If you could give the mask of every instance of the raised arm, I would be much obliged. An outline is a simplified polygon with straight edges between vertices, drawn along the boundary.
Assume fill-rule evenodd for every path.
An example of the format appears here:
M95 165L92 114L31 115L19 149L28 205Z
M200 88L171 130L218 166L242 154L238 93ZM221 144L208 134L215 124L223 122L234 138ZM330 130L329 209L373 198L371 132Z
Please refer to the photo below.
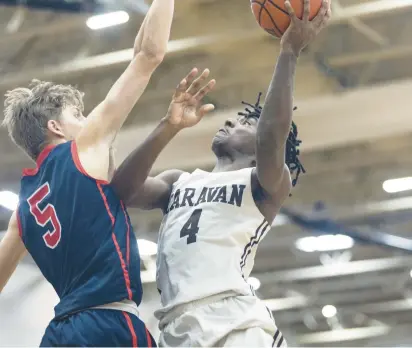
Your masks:
M291 128L293 107L293 98L294 82L297 60L302 50L326 25L330 16L330 0L324 0L318 15L311 21L309 21L310 5L310 0L302 0L304 4L303 20L297 18L289 1L284 2L291 18L291 25L282 37L281 44L281 52L278 58L274 74L268 91L263 109L259 120L257 134L257 159L256 172L258 181L266 196L275 200L281 191L282 196L288 195L291 186L290 175L285 162L285 153L286 143Z
M26 253L26 249L19 235L19 231L16 213L13 213L8 226L6 233L0 242L0 293L7 283L9 279L15 270L19 262Z
M90 114L83 129L76 140L80 160L87 173L95 178L108 180L109 154L109 149L116 135L137 101L144 91L154 71L162 60L167 50L167 45L169 38L174 9L174 0L154 0L139 31L134 44L134 56L124 72L112 87L106 97Z
M195 126L208 113L215 107L211 104L201 105L202 99L215 87L215 79L204 84L209 75L209 70L204 70L200 77L196 79L197 69L193 69L178 85L166 115L146 140L133 151L125 160L117 170L112 180L112 184L121 199L125 201L127 205L147 209L162 208L169 195L171 186L182 172L178 170L167 171L154 178L147 177L157 157L164 148L177 133L184 128Z

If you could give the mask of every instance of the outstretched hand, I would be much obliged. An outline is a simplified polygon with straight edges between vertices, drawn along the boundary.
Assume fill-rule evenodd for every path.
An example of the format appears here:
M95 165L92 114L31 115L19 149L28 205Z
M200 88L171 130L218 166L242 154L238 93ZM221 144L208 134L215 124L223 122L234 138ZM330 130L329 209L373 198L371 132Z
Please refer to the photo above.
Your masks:
M209 104L203 105L202 102L203 98L214 88L216 82L213 78L206 85L205 82L209 77L210 71L206 68L198 78L196 78L198 71L195 67L178 85L175 92L166 117L167 121L176 128L181 129L194 126L208 113L214 110L214 104Z
M283 50L291 51L294 55L299 56L300 52L312 41L327 24L331 16L331 0L323 0L322 5L317 15L310 21L310 0L302 0L303 4L303 16L301 20L296 16L295 12L289 0L285 0L285 6L291 19L290 25L282 37L281 44Z

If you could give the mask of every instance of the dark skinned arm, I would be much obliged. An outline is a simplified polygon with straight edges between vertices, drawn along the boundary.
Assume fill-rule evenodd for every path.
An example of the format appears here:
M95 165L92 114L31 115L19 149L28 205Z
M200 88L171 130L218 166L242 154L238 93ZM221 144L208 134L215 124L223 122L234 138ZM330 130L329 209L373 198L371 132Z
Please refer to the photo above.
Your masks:
M206 85L202 85L209 76L210 71L206 68L196 80L197 69L193 69L178 85L166 116L143 143L130 154L117 170L111 182L118 195L127 205L144 209L165 208L174 182L178 179L182 171L178 170L168 170L153 178L147 176L160 153L164 148L180 130L196 125L207 113L213 110L213 105L209 104L200 106L204 96L214 88L215 81L211 80Z
M151 193L156 196L164 196L162 192L168 189L160 178L148 178L149 173L154 163L161 152L164 148L173 138L179 131L166 120L162 120L143 143L139 146L127 157L116 171L111 182L118 196L128 205L140 207L152 207L152 201L158 201L154 196L153 199ZM140 203L137 197L141 192ZM146 203L146 200L151 201Z
M294 81L298 57L305 46L315 38L326 25L331 15L330 6L330 0L323 0L321 9L315 17L310 21L310 0L303 0L303 15L301 20L297 17L289 0L285 0L285 6L291 18L291 24L281 39L281 51L258 124L257 139L257 160L254 184L255 199L257 204L268 221L272 221L284 200L288 195L292 186L289 170L285 163L285 149L292 122Z
M288 176L286 182L290 184L290 177L288 169L285 163L285 152L286 142L289 134L292 121L294 80L297 62L297 58L292 52L286 51L282 51L278 59L273 77L269 87L264 106L258 123L256 151L257 158L256 173L259 183L265 192L271 196L275 196L281 184L285 183L284 176Z

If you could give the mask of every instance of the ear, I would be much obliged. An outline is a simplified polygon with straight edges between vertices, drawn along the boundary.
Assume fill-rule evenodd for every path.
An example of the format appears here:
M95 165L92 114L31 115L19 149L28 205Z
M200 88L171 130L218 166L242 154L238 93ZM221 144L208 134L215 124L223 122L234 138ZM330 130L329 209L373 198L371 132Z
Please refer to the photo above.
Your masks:
M64 138L65 136L63 132L63 129L60 123L55 120L49 120L47 124L47 127L50 132L54 135L59 137Z

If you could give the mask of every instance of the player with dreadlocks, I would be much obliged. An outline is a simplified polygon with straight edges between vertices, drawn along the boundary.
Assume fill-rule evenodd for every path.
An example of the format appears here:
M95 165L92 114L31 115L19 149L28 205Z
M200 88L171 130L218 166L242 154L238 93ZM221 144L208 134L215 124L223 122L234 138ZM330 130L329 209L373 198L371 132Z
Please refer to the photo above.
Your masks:
M291 127L286 144L285 162L288 167L291 174L295 174L295 177L292 181L292 186L296 185L300 173L305 173L305 170L298 157L300 153L298 148L302 141L297 138L298 134L296 125L292 120ZM238 115L248 118L254 118L259 119L262 111L262 107L260 104L262 93L259 93L257 101L254 105L243 101L241 103L253 109L245 108L245 112L238 112ZM294 112L298 107L293 107Z
M241 346L282 347L286 345L284 338L275 325L271 313L255 295L247 280L253 267L257 246L264 237L303 169L298 157L297 127L292 121L293 107L293 85L298 56L303 48L311 41L326 24L330 16L329 0L325 0L317 16L309 22L309 0L302 0L304 4L304 13L302 21L296 17L290 3L285 1L291 17L291 25L281 40L281 50L264 105L260 106L260 94L256 104L245 103L246 109L235 118L229 118L213 138L212 149L217 159L213 172L208 172L198 169L190 173L179 170L169 170L146 180L142 186L135 183L143 181L134 177L145 165L148 172L159 152L183 128L195 125L202 117L202 108L212 108L208 104L197 111L199 97L185 89L187 85L200 86L209 74L207 70L197 81L193 81L196 70L182 81L176 92L169 110L169 131L160 135L156 133L130 155L120 167L115 175L113 183L119 195L128 205L148 209L161 208L164 216L159 233L157 263L157 286L161 295L162 308L155 313L161 332L158 345L174 347L178 346L197 347L226 346Z

